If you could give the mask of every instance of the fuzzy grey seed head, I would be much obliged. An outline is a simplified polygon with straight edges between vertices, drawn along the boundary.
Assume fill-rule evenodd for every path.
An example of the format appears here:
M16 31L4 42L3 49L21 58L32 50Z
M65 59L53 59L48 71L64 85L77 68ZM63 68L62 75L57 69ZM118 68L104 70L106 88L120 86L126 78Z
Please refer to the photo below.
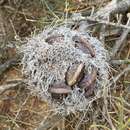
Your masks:
M65 75L68 68L74 64L82 62L85 64L85 68L88 72L92 70L91 66L95 66L98 70L98 76L96 80L95 95L102 89L103 89L108 80L108 69L109 67L107 62L107 52L100 41L93 37L87 32L79 32L63 26L59 26L61 27L49 28L48 28L36 36L35 36L30 39L29 39L27 44L23 45L22 49L23 56L22 63L23 67L22 71L23 73L27 78L28 83L30 86L29 88L33 93L38 94L41 99L46 100L54 109L54 111L63 114L68 114L72 112L81 111L85 110L91 100L91 98L86 98L83 91L81 92L79 87L76 84L73 88L72 92L63 98L61 102L57 101L53 101L51 94L48 91L49 86L53 84L61 81L65 82ZM73 40L74 35L75 36L81 36L87 39L88 41L94 49L95 51L95 57L91 57L90 53L85 53L81 50L75 47L75 43Z

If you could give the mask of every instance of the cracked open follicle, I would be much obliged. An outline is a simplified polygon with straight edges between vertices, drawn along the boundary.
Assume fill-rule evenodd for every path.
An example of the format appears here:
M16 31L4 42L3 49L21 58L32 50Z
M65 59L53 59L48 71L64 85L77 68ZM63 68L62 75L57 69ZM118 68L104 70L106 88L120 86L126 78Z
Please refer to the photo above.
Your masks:
M76 64L75 62L75 64L68 68L65 76L66 82L69 86L72 86L79 82L82 78L83 77L84 69L84 65L85 67L84 63L82 63Z
M91 101L94 96L102 90L104 90L104 86L106 86L108 79L108 73L107 52L102 44L98 39L91 36L87 31L83 31L73 30L71 27L62 25L57 27L50 28L46 28L44 31L28 40L28 43L22 47L23 57L22 61L23 67L22 72L27 78L29 86L28 88L35 94L39 95L40 99L47 101L54 108L54 111L59 112L63 114L68 114L72 112L81 111L85 110L85 109ZM60 102L56 99L60 98ZM55 97L55 101L53 100Z

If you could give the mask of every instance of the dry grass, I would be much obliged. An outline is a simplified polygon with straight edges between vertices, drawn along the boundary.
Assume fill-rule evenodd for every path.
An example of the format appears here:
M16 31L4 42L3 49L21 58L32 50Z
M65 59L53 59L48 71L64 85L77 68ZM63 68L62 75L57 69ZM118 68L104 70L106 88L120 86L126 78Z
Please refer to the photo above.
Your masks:
M123 62L117 65L118 64L111 65L111 81L115 81L114 83L110 83L111 86L109 90L109 95L111 96L106 96L106 99L100 98L95 101L91 107L90 113L80 113L72 114L64 119L64 121L56 123L55 125L59 126L59 129L74 130L82 129L85 130L130 130L130 73L130 69L124 69L128 66L130 66L129 62ZM20 46L22 40L32 35L32 31L34 34L38 31L44 28L45 25L49 25L53 26L56 24L60 24L64 19L65 1L57 0L44 0L34 1L12 0L14 1L4 0L6 1L0 8L0 17L5 20L0 22L0 26L4 27L4 31L6 35L2 35L2 39L4 38L5 40L1 42L4 47L7 46L10 50L10 46L6 45L14 45L18 47ZM9 90L4 93L0 96L0 130L10 129L13 130L34 130L34 128L38 127L40 122L45 120L51 114L51 110L45 102L41 101L35 96L29 94L29 90L26 89L26 85L22 85L24 86L13 90ZM89 1L90 3L78 5L75 1L69 1L69 4L67 8L67 12L83 12L86 16L90 11L92 6L96 7L96 10L106 3L100 0L100 4L95 6L95 2ZM1 76L1 85L6 83L13 82L17 79L22 79L21 71L21 67L20 65L10 69ZM130 60L130 42L128 38L124 49L120 51L120 55L117 60ZM1 63L10 58L10 54L8 51L2 58ZM114 44L110 42L106 45L111 51L111 44Z

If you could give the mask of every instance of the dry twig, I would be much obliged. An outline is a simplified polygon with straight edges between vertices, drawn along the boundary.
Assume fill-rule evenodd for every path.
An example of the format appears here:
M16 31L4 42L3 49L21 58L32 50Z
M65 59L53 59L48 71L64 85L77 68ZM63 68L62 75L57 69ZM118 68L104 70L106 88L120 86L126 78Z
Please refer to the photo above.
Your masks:
M129 32L130 32L130 29L124 29L122 34L118 40L116 42L112 50L112 57L115 57L117 53L125 41L127 37ZM130 14L128 13L128 19L127 26L130 26L130 15L129 17Z
M110 83L109 83L108 87L112 86L115 82L116 83L119 78L127 72L129 72L130 70L130 65L127 67L120 73L115 77L114 77L112 82Z
M117 65L126 64L130 64L130 59L125 59L127 60L112 60L109 62L113 65Z
M124 12L128 10L130 6L130 0L117 0L119 1L115 0L112 0L109 4L99 10L99 11L94 14L94 17L97 18L104 18L102 19L106 18L105 19L107 18L112 14Z
M130 27L127 25L120 24L112 22L106 20L98 19L100 18L89 17L85 17L87 18L80 20L82 21L86 21L86 20L91 22L95 22L95 25L97 23L101 24L105 25L104 24L109 26L113 26L117 28L119 28L130 29Z
M12 89L14 89L19 86L23 87L24 86L20 84L24 83L22 81L20 82L14 83L3 85L0 86L0 95L4 93L6 91Z

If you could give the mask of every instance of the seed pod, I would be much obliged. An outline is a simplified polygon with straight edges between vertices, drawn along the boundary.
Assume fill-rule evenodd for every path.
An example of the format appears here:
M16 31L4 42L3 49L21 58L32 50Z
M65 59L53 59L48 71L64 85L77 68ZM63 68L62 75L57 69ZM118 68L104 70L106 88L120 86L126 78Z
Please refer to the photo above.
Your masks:
M74 36L73 39L76 43L77 41L76 47L83 51L83 52L87 53L87 48L92 57L95 57L95 51L87 39L84 38L79 36Z
M53 85L49 88L48 92L49 91L50 93L57 94L66 94L71 93L71 88L64 83L57 83Z
M65 38L63 37L65 36L61 35L56 34L58 35L53 35L49 37L45 40L47 43L52 44L55 42L59 42L63 40Z
M96 79L97 77L97 69L95 68L94 67L91 74L84 75L86 76L82 79L84 80L81 80L81 82L79 84L80 87L86 89L84 90L88 90Z
M76 64L68 68L67 72L66 73L66 77L65 78L68 85L71 86L75 85L76 83L80 81L83 76L84 68L85 67L84 63L79 63L81 64Z

